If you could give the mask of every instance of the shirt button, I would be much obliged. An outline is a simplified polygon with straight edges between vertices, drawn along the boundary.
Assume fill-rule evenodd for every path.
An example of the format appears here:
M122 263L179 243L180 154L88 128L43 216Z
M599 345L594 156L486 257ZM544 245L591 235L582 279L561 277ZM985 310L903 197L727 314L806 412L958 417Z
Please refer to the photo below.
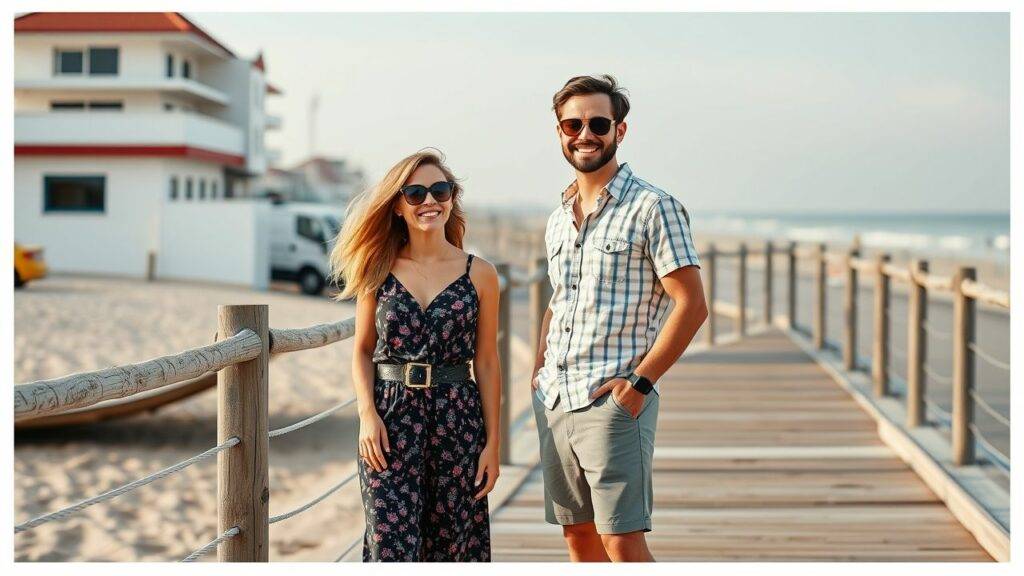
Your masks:
M572 290L576 290L577 289L577 285L575 284L574 283L571 287Z
M557 368L559 369L557 370L564 371L565 369L565 364L558 364Z
M577 248L581 248L581 244L580 243L576 243L575 246Z
M565 332L570 332L571 328L568 326L565 327Z

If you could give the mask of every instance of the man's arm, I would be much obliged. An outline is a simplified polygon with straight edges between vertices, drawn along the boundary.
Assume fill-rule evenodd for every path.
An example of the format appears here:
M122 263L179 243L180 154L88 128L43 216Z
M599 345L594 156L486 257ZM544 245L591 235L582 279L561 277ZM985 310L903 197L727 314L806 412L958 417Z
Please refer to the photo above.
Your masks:
M675 270L662 277L661 281L666 293L674 301L674 306L666 320L651 349L634 371L652 381L657 381L681 356L708 315L699 268L695 266L687 266Z
M552 314L550 304L546 309L544 314L542 320L537 349L537 354L535 358L535 362L531 378L531 386L535 391L537 388L536 377L539 370L544 365L544 358L546 350L546 345L547 335Z

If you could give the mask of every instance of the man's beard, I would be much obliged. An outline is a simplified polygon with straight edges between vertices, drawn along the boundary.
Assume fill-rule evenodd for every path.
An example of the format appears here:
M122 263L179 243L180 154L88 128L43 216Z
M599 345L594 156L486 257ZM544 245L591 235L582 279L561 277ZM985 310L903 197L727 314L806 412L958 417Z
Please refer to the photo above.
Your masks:
M573 155L573 151L569 149L568 145L563 146L563 154L566 159L577 171L585 173L591 173L601 168L609 162L615 155L617 151L617 142L613 139L610 145L606 146L599 142L595 143L599 146L602 146L600 155L596 158L584 161L577 161ZM574 144L575 147L580 144Z

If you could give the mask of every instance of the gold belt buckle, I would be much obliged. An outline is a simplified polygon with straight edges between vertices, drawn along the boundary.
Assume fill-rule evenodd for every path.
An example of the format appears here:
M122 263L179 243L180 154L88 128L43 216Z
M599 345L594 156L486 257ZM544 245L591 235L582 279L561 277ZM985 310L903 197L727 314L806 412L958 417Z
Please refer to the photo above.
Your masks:
M413 388L428 388L432 386L431 373L432 368L431 364L410 362L405 364L404 375L404 383L406 387ZM424 384L414 384L410 383L410 371L414 366L425 367L426 371L426 379Z

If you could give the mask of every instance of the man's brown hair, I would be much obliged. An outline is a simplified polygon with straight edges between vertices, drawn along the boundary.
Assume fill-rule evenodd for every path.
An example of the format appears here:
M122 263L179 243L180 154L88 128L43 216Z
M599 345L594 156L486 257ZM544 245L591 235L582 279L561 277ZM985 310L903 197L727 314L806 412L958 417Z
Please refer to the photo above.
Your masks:
M605 74L599 77L587 76L577 76L569 79L563 87L553 97L553 110L558 118L560 118L560 108L571 98L575 96L594 94L607 94L611 101L614 119L617 122L622 122L628 113L630 106L625 89L618 85L616 80L613 76Z

